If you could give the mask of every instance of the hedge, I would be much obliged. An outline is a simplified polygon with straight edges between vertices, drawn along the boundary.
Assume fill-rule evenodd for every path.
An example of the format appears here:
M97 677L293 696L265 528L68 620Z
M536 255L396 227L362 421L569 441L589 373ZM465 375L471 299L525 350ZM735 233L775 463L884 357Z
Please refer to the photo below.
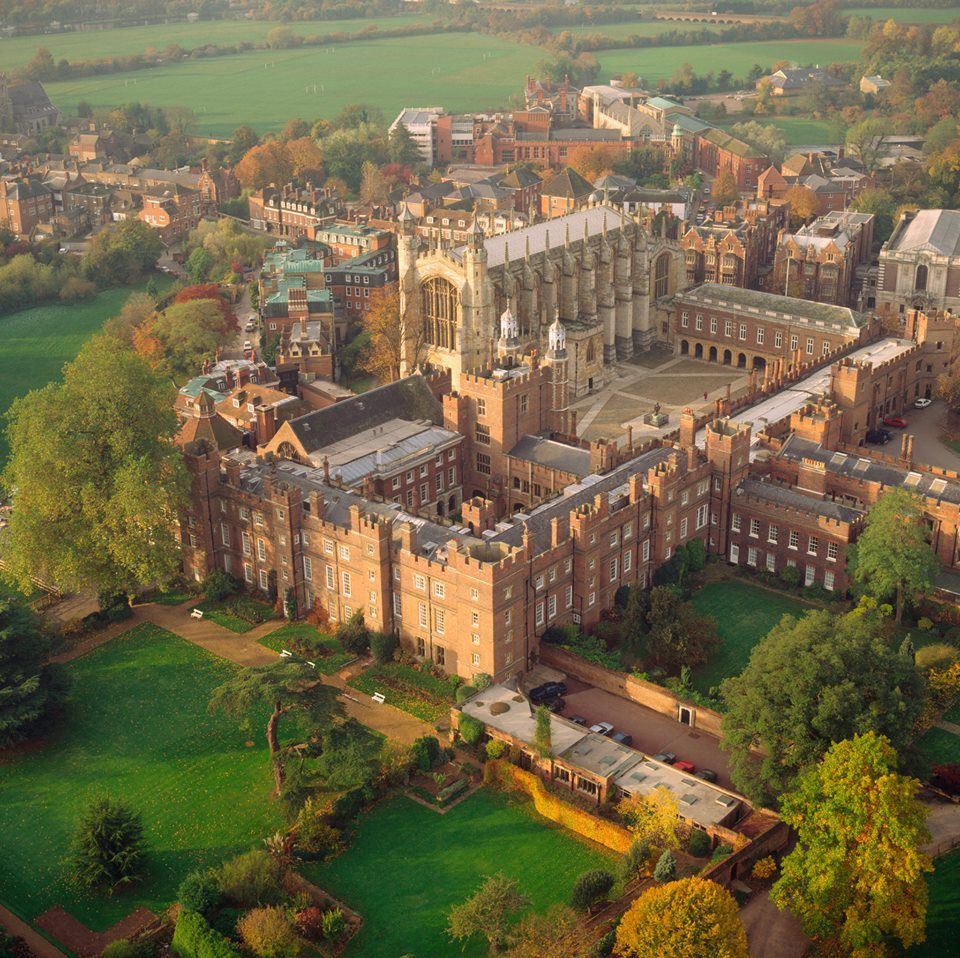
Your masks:
M513 789L525 792L532 798L534 807L539 814L571 831L620 854L626 854L633 840L631 833L622 827L593 815L586 811L570 804L548 791L542 780L535 775L503 760L489 760L484 767L485 782L499 784L502 788Z
M239 958L239 951L235 945L209 926L203 916L198 913L182 908L178 917L172 941L172 950L182 958Z
M442 806L447 804L455 798L465 792L469 785L469 781L465 778L461 778L438 792L436 796L436 804Z

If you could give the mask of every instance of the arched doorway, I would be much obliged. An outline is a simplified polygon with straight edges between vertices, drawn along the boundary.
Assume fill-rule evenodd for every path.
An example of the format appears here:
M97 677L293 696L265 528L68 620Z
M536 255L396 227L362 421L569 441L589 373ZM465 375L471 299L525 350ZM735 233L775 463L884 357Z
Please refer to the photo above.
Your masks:
M715 363L717 362L718 358L718 352L717 347L711 345L709 352L709 361Z
M444 505L442 500L438 500L436 507L436 511L437 515L442 517L444 513Z
M745 353L738 353L737 364L737 368L746 368L747 361Z
M754 370L763 371L766 366L766 362L764 358L760 356L754 356L752 366Z
M688 341L684 339L680 344L680 355L689 355L689 345Z
M695 346L694 355L696 359L703 359L703 348L702 344L698 343Z
M723 364L728 366L732 364L732 354L730 350L726 349L723 354Z

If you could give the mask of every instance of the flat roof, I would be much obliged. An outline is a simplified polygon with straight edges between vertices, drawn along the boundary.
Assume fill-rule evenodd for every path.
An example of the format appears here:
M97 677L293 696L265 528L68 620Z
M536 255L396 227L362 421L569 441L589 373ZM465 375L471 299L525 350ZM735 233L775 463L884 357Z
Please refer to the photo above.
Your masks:
M535 435L523 435L507 455L511 457L535 463L548 468L555 468L582 478L590 473L590 454L589 450Z

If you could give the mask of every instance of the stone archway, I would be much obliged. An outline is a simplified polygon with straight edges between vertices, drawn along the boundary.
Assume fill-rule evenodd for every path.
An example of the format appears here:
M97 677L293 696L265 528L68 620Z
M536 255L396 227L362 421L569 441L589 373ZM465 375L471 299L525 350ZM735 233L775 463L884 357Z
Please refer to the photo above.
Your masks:
M761 356L754 356L752 364L752 367L754 370L761 371L765 370L766 366L766 360Z
M689 341L685 340L681 340L680 347L680 354L685 356L689 354Z
M694 351L694 357L697 359L703 359L703 345L700 343L696 343Z
M716 363L718 360L718 351L716 346L710 346L708 357L710 362Z
M737 368L746 368L747 364L747 359L745 353L738 353L737 362Z
M723 364L728 366L732 364L732 354L730 349L725 349L723 355Z

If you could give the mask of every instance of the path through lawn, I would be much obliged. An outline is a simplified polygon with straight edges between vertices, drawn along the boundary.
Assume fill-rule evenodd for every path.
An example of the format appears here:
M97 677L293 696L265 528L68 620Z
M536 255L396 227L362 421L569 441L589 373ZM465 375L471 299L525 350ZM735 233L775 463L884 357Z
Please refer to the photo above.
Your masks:
M484 956L487 947L475 941L463 951L444 934L449 909L473 893L486 875L501 871L517 880L537 911L568 900L573 881L582 871L601 867L614 870L614 856L577 838L537 816L527 804L483 788L442 816L403 796L380 804L362 818L350 848L330 864L305 866L304 874L361 913L365 924L345 952L346 958L398 958L409 953L417 958L446 958L453 955Z
M799 615L813 607L787 596L740 581L722 581L708 584L694 594L692 601L698 611L715 618L720 639L720 647L703 668L695 671L692 686L700 692L706 693L725 678L740 674L748 662L751 650L787 613Z
M140 904L158 912L174 901L179 882L187 872L201 864L212 864L258 843L281 823L278 812L269 797L272 782L261 730L243 731L236 720L206 711L210 692L229 675L231 666L157 626L141 625L69 665L74 685L59 736L38 749L0 765L0 898L29 920L57 903L96 930L102 930ZM69 887L63 861L77 818L93 796L101 792L124 801L142 814L149 846L148 880L131 891L111 898L89 896Z

